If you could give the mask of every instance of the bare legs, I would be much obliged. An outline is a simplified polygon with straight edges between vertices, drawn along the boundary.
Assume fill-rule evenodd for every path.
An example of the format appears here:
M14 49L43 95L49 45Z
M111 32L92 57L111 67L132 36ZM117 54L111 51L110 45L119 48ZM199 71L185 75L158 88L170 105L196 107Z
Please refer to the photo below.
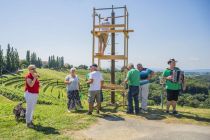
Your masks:
M171 104L174 112L175 110L176 112L176 101L167 101L167 103L166 110L169 111Z

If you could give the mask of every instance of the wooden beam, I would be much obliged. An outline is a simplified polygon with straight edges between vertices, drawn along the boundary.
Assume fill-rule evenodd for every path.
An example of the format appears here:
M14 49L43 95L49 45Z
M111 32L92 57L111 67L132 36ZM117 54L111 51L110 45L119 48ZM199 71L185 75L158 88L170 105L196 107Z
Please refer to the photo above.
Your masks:
M95 28L113 28L122 27L126 27L126 25L124 24L112 24L108 25L95 25Z
M126 33L130 32L134 32L134 30L109 30L105 31L94 31L94 34L105 33L111 33L122 32ZM93 33L93 31L90 32Z
M105 84L104 86L103 84L103 89L111 89L112 90L117 89L124 90L125 88L123 86L115 84Z
M128 58L126 56L122 55L95 55L94 57L99 59L108 60L125 60Z

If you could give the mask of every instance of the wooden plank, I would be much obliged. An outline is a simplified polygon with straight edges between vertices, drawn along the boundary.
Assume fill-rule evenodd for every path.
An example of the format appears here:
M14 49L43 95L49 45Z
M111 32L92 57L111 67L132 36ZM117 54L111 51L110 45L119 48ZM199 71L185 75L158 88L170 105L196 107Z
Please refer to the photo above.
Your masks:
M109 30L105 31L94 31L94 35L95 33L96 35L100 33L111 33L122 32L126 33L130 32L134 32L134 30ZM93 31L90 32L93 33Z
M95 25L95 28L113 28L122 27L126 27L126 25L124 24L112 24L108 25Z
M122 55L95 55L94 57L99 59L110 60L125 60L128 58L126 56Z
M110 85L105 85L104 84L103 89L124 89L124 87L119 85L114 84L108 84Z

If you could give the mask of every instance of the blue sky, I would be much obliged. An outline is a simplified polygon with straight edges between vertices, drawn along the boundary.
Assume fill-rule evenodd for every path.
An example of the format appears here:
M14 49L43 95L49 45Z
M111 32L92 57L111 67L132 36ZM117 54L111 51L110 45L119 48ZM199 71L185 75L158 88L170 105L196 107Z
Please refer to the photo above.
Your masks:
M158 68L163 68L167 67L166 61L170 58L174 58L178 60L178 66L184 69L210 68L210 0L116 0L110 1L112 0L0 0L0 44L5 50L8 43L18 49L21 58L25 58L26 49L27 50L35 51L43 60L47 60L49 55L64 56L66 62L75 65L84 64L91 65L91 57L92 37L90 32L92 27L92 16L91 16L93 7L100 8L102 7L121 6L127 5L129 13L129 24L130 28L136 30L130 34L129 45L129 62L133 62L135 64L139 62L147 67ZM122 40L118 40L115 42L119 43L116 47L117 49L122 48ZM121 66L121 62L117 62L117 66ZM104 63L104 67L108 66L108 63ZM118 12L117 14L122 14Z

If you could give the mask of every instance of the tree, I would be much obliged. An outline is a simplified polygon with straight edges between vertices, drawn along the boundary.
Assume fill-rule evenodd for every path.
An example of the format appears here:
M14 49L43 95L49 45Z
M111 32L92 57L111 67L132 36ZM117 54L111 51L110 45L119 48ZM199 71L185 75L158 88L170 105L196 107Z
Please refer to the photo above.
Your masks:
M64 67L64 57L62 55L61 60L61 67Z
M32 64L36 65L37 61L37 57L35 52L34 51L31 55L31 59L29 60L31 60L31 64Z
M1 44L0 46L0 74L2 74L4 66L4 62L3 49L1 49Z
M17 49L16 48L14 52L15 62L15 70L17 70L18 69L20 65L20 61L19 56Z
M29 49L28 51L27 49L26 55L26 59L27 65L30 65L31 64L31 60L30 57L31 59L30 53Z
M11 63L11 48L9 43L7 47L6 60L6 70L7 72L11 72L12 69L10 68L12 68Z
M43 67L42 66L42 62L41 58L38 57L36 66L39 68Z
M11 70L12 72L16 70L15 57L14 48L12 46L10 55L11 61Z
M22 69L27 68L28 64L28 62L24 59L25 60L21 60L19 66L20 64L20 66Z

